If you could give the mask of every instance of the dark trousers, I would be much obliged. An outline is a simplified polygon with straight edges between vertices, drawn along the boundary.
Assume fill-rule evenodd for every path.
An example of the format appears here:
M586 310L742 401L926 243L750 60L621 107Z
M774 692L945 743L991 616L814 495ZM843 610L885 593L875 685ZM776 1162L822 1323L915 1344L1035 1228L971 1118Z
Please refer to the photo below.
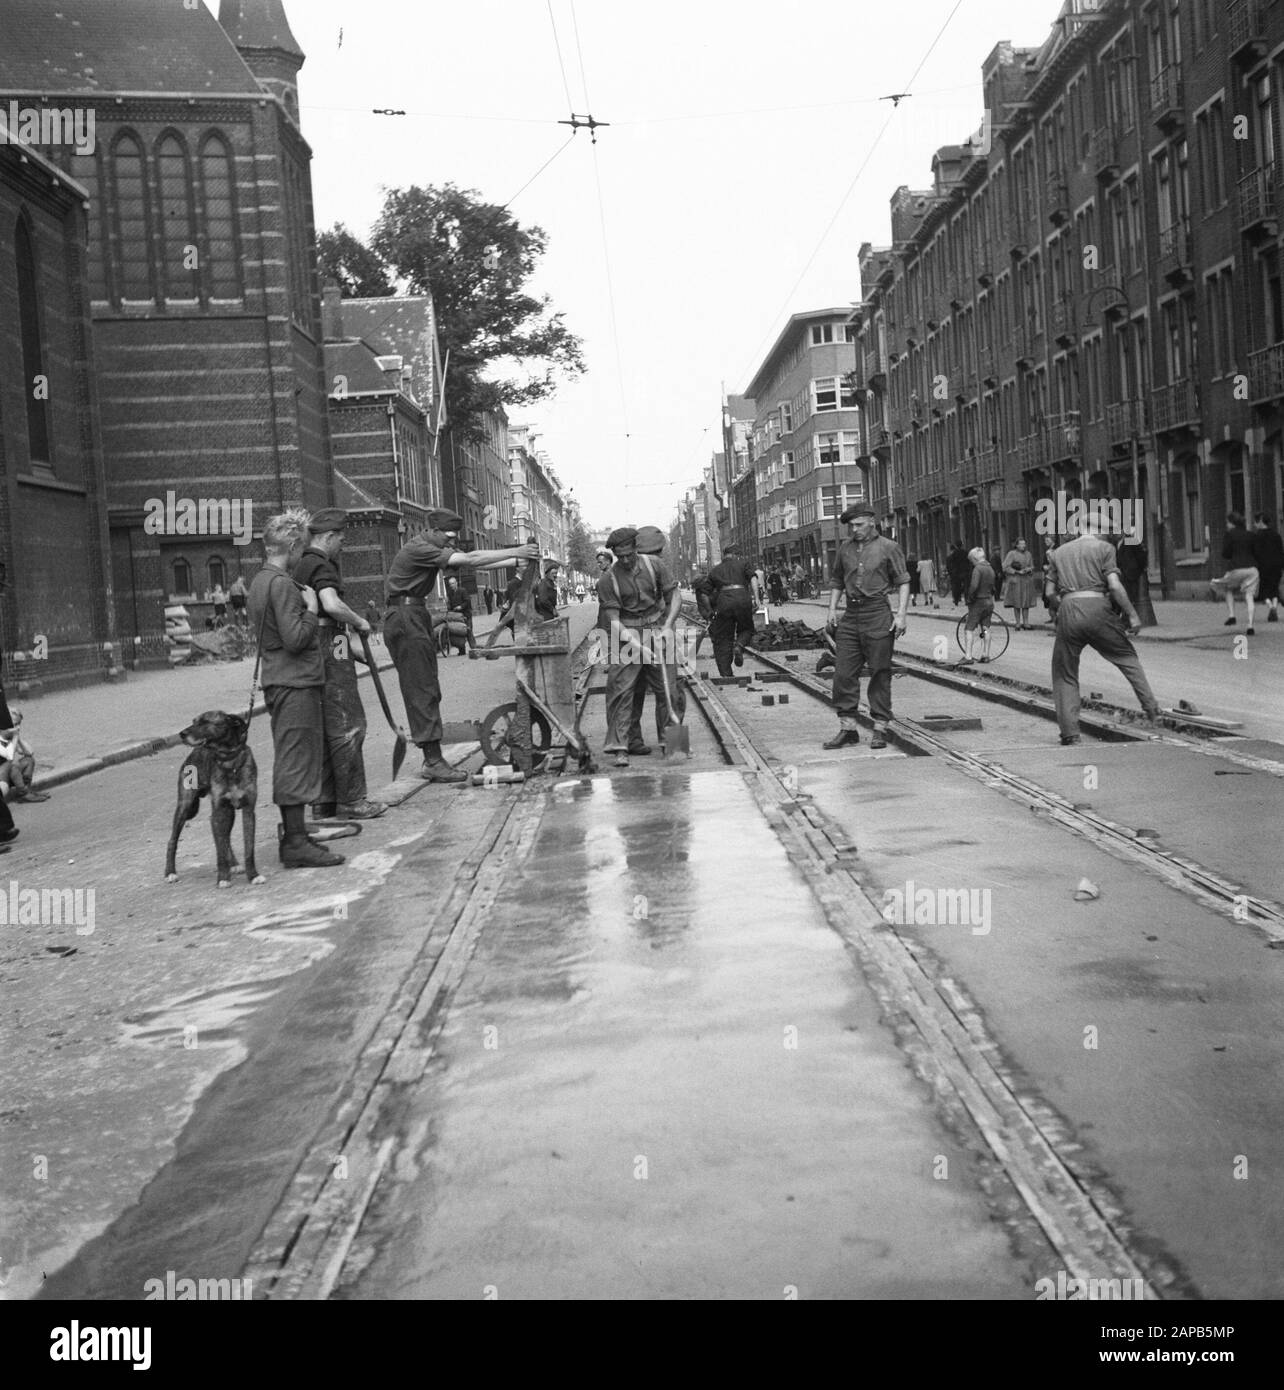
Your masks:
M966 582L966 576L951 574L949 580L952 602L957 605L962 599Z
M398 605L389 610L384 623L385 641L395 666L412 739L417 744L441 741L443 729L440 712L441 692L438 675L437 646L429 613L422 605Z
M363 749L367 725L348 633L326 628L321 634L326 676L323 698L323 718L326 753L320 802L327 804L352 805L367 798L367 786Z
M1088 645L1120 670L1128 680L1146 714L1158 713L1158 705L1141 665L1135 648L1120 617L1104 595L1099 598L1063 598L1057 616L1056 635L1052 658L1052 683L1059 727L1062 737L1075 736L1079 731L1080 696L1079 667L1083 648Z
M751 598L746 593L739 595L725 595L719 596L716 613L709 628L716 662L720 676L727 677L733 675L734 646L737 640L743 643L754 634L754 612Z
M13 728L13 718L8 706L4 691L0 687L0 729L8 730ZM0 797L0 833L6 833L14 828L14 821L6 803Z
M876 601L848 608L838 627L836 666L833 690L835 708L840 718L855 719L859 705L861 671L867 665L870 672L868 697L871 714L876 724L885 725L892 719L891 695L892 615L886 600L881 598Z
M325 749L323 725L323 687L319 685L301 688L280 686L266 687L263 692L270 716L274 748L273 781L273 802L279 806L312 805L321 799Z

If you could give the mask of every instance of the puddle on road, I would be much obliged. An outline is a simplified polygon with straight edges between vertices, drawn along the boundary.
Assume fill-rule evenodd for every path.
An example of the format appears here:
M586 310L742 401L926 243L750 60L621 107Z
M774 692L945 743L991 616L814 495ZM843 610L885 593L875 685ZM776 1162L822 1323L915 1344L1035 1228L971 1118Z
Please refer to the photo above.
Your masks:
M280 979L272 981L256 981L182 997L124 1020L123 1026L127 1041L144 1045L165 1047L179 1044L192 1048L199 1046L241 1046L237 1032L252 1013L274 996L284 981Z

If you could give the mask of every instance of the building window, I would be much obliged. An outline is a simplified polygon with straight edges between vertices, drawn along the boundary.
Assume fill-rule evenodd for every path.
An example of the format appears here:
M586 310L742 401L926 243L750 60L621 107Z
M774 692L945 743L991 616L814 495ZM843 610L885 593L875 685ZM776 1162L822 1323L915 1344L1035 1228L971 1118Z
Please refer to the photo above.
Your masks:
M126 135L117 140L113 153L113 176L115 196L117 298L123 301L150 302L156 297L151 278L150 221L142 147L134 137Z
M209 584L211 589L226 587L226 568L224 560L220 557L216 556L209 560L208 564Z
M838 409L838 383L835 377L813 380L813 409L815 413L834 411Z
M173 562L172 566L174 583L173 592L175 596L189 595L195 592L193 587L191 566L186 559L180 558Z
M25 216L17 221L15 243L20 326L23 360L23 391L26 401L29 453L30 460L48 465L52 463L48 380L44 369L40 298L35 252Z
M194 301L199 300L199 259L197 255L194 210L191 204L191 183L186 149L175 135L168 135L160 142L157 151L159 186L159 213L163 258L164 287L167 300Z
M88 220L87 269L91 295L94 300L103 301L107 299L103 219L91 215ZM100 207L100 195L98 153L85 155L75 154L69 158L68 167L71 177L82 184L89 194L91 207Z
M211 299L238 300L242 297L241 274L235 229L234 166L229 147L218 134L206 136L201 148L200 161L207 292Z
M813 346L829 344L834 342L835 325L830 324L812 325L811 330L811 342Z
M1204 530L1201 470L1198 458L1188 458L1185 462L1182 471L1183 497L1183 525L1185 548L1189 553L1198 553L1204 549Z
M794 426L792 404L783 401L779 406L782 436L792 433Z

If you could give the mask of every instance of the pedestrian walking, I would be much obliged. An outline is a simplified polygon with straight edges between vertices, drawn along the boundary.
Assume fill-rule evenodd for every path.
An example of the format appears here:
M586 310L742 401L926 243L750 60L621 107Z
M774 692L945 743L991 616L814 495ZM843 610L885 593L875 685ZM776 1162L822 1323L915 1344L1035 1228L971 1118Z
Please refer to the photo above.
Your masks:
M385 639L395 665L412 738L425 754L421 776L433 782L452 784L467 782L467 774L453 768L442 755L441 693L432 623L425 599L433 592L441 569L507 569L523 559L538 561L538 548L534 543L507 549L466 553L457 548L464 521L457 513L436 509L428 512L428 530L404 546L392 562L386 582L388 611L384 622Z
M608 733L605 751L615 753L614 766L628 768L636 686L640 683L655 693L657 734L662 738L669 722L669 706L660 665L671 661L676 644L676 621L681 607L681 593L674 577L661 558L637 553L638 531L625 527L612 532L607 542L616 559L597 584L601 627L610 635L611 654L619 659L608 666L607 689L607 713Z
M1130 601L1137 607L1141 602L1142 584L1148 584L1148 551L1136 531L1129 531L1123 535L1117 548L1117 561L1119 565L1121 578Z
M1254 624L1255 602L1260 575L1257 567L1253 536L1245 527L1245 518L1241 512L1228 512L1222 550L1222 559L1229 565L1222 578L1210 580L1210 586L1214 593L1225 597L1229 614L1223 626L1235 626L1237 622L1235 611L1235 597L1237 593L1244 598L1247 612L1247 635L1255 635Z
M783 606L786 601L786 593L784 579L779 567L773 567L768 580L771 598L771 602L778 606Z
M967 591L968 610L965 626L965 649L961 664L970 664L975 661L988 662L990 653L990 628L995 606L996 574L983 549L977 546L967 554L971 570Z
M997 602L1001 597L1005 588L1005 582L1002 556L997 546L989 554L986 558L995 576L995 588L994 597Z
M293 572L294 582L314 589L319 602L318 633L324 665L323 714L325 754L321 793L312 810L317 819L367 820L383 816L388 807L369 798L363 751L368 726L354 664L366 662L354 651L349 628L369 637L371 624L346 604L339 563L348 518L343 509L318 510L307 525L309 542Z
M1035 574L1035 562L1024 538L1018 538L1013 547L1003 558L1002 569L1005 579L1003 590L1005 605L1014 611L1016 630L1029 630L1029 611L1038 601L1038 581Z
M950 587L952 604L957 607L962 600L965 589L970 578L971 569L970 564L959 540L955 539L950 545L945 564L946 572Z
M743 647L754 635L754 611L758 598L756 578L747 561L741 558L735 546L726 546L723 560L710 571L706 583L707 600L712 614L710 633L715 659L720 676L729 678L733 673L733 666L743 666Z
M18 838L19 831L16 827L12 816L4 799L0 797L0 854L8 853L11 843ZM3 686L0 684L0 736L10 737L16 735L17 724L8 706ZM4 595L7 584L7 569L3 562L0 562L0 598ZM4 655L0 650L0 664Z
M925 600L925 606L932 608L937 607L937 582L935 561L930 558L920 558L917 562L917 571L919 582L919 588Z
M495 597L496 597L494 588L488 583L484 588L483 593L483 598L488 616L493 615L494 609Z
M1265 602L1268 612L1267 623L1277 623L1281 580L1284 576L1284 541L1266 513L1260 512L1255 515L1255 525L1252 537L1253 552L1259 572L1258 598Z
M891 657L895 635L906 631L910 579L903 553L895 543L878 535L874 510L867 505L856 505L843 512L839 522L850 525L850 539L839 548L833 571L827 631L835 635L837 650L833 695L840 726L838 734L822 746L829 750L860 743L858 717L861 669L869 666L869 708L875 725L871 748L884 749L891 717ZM836 617L840 592L846 595L846 608L841 624ZM888 602L893 591L896 595L895 613Z
M1099 516L1088 517L1083 534L1062 544L1049 554L1046 594L1056 622L1056 637L1052 657L1052 684L1062 745L1080 743L1079 721L1080 705L1079 665L1083 648L1088 645L1124 673L1148 719L1154 722L1160 710L1130 637L1141 630L1141 621L1121 581L1115 548L1100 534L1103 522ZM1112 598L1127 619L1127 629L1112 604Z
M473 612L471 598L457 577L452 576L447 579L447 627L449 635L449 643L463 655L465 650L476 650L477 646L473 626Z
M921 592L921 582L918 570L918 557L915 555L907 557L906 563L910 579L910 607L917 607L918 596Z
M267 561L254 578L248 593L248 610L254 630L259 634L263 693L269 711L273 743L273 801L279 808L283 828L278 858L285 869L336 867L346 861L308 837L305 817L308 806L316 804L322 796L325 759L324 708L325 664L319 641L319 601L312 587L297 585L292 577L307 539L308 514L292 510L269 519L262 535Z

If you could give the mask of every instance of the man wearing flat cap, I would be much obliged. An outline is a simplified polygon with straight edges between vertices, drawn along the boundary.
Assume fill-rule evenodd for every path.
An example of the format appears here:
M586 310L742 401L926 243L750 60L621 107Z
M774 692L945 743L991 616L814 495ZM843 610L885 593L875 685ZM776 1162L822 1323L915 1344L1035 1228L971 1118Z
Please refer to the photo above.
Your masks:
M538 560L538 546L533 543L507 549L467 553L458 549L458 539L465 523L458 514L440 509L428 512L428 530L404 546L392 562L386 582L388 611L384 623L384 637L396 668L413 741L425 752L422 776L433 782L464 783L468 775L453 768L443 757L441 743L443 727L440 712L441 693L437 667L438 650L426 602L442 569L499 569L513 567L520 560Z
M669 722L669 707L659 663L673 661L676 650L676 624L682 597L675 578L662 560L652 555L637 553L638 531L628 527L616 529L606 542L616 561L598 580L599 624L609 635L613 662L608 666L607 693L608 736L604 751L615 753L614 766L629 767L630 727L633 721L635 689L640 682L655 693L657 733L662 737Z
M548 621L557 619L558 599L557 586L560 564L552 560L544 562L543 575L535 590L534 601L535 612L541 620Z
M294 582L312 587L319 601L318 637L324 661L323 717L326 751L321 796L313 808L314 817L359 820L376 818L384 814L387 806L368 799L363 753L367 724L353 661L365 659L354 653L348 628L369 635L371 624L345 603L338 562L348 518L342 509L324 509L313 514L308 524L308 542L293 573Z
M860 673L866 664L870 669L869 704L875 727L871 748L886 748L886 734L891 720L891 660L894 635L906 632L910 579L903 553L895 543L878 535L874 509L863 504L848 508L839 519L851 527L851 539L840 547L834 566L827 630L836 635L837 654L833 694L840 725L837 735L822 746L831 750L860 742L857 716L860 694ZM846 595L846 609L841 625L836 618L840 591ZM898 599L895 614L888 601L894 590Z

